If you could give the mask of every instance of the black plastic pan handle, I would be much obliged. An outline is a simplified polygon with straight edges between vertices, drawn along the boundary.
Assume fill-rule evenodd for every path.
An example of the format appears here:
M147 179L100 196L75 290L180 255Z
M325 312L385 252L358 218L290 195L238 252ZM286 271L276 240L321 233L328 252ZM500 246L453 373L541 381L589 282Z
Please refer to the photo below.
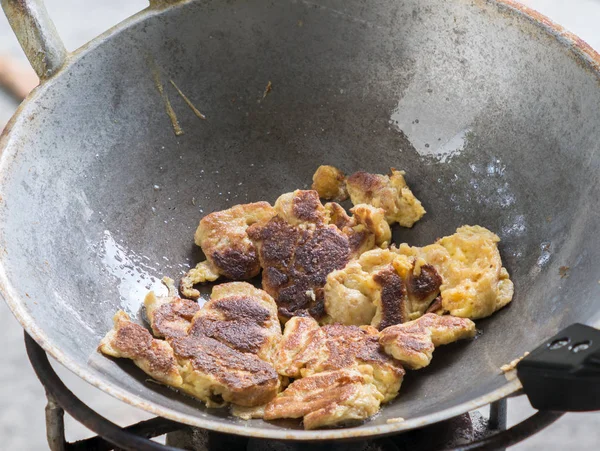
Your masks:
M528 397L533 407L540 410L568 412L600 410L600 330L581 324L575 324L568 327L542 344L517 364L517 375L523 386L523 391Z

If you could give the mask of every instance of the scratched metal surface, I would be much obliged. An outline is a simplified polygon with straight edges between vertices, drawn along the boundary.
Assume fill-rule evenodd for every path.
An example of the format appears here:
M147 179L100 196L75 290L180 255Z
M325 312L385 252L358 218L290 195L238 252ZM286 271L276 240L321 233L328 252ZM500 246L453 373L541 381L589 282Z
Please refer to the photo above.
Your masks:
M598 124L600 89L593 57L584 60L583 51L509 8L492 2L386 1L373 5L360 1L254 2L191 2L162 12L148 11L79 52L65 69L33 94L0 142L4 150L0 159L1 291L24 326L60 361L96 386L149 411L207 428L259 436L306 439L382 434L437 421L511 393L518 385L499 374L498 368L573 321L597 323L599 249L592 237L598 233ZM308 185L316 165L332 163L348 171L359 169L384 171L390 166L407 169L409 182L430 213L412 230L396 231L394 239L423 245L465 223L479 223L501 235L503 257L517 287L513 305L477 325L484 333L475 342L441 348L429 369L407 376L401 397L370 422L357 428L309 433L255 420L246 423L150 384L133 365L104 359L94 351L100 338L111 326L111 315L120 307L137 316L143 293L163 275L178 276L200 256L191 239L200 215L235 203L264 199L272 201L281 193ZM156 68L184 134L176 137L152 68ZM171 78L208 118L199 121L169 83ZM386 418L405 417L406 422L387 425ZM263 100L263 90L270 79L274 90ZM570 266L569 277L559 277L560 266Z

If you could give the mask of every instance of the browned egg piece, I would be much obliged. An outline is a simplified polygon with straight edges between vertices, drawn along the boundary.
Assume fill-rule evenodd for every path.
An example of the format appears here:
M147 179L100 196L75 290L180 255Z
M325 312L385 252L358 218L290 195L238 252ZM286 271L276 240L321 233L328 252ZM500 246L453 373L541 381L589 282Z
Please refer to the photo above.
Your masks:
M189 330L189 336L205 336L218 340L229 347L241 352L254 354L266 362L272 363L275 350L282 337L281 328L278 317L277 306L272 297L262 290L256 288L246 282L232 282L215 286L212 292L211 298L196 314L193 318Z
M462 226L452 235L441 238L436 243L420 248L402 244L394 251L400 254L414 257L436 270L442 278L440 289L442 310L454 316L476 319L487 317L512 301L514 286L507 271L503 266L498 247L499 237L484 227L476 226Z
M255 224L248 229L248 235L257 247L260 264L263 268L262 281L263 289L275 299L279 308L280 318L285 321L293 316L309 315L315 318L322 318L324 314L323 288L326 282L328 274L335 270L343 268L351 258L375 246L379 243L387 245L391 235L389 228L380 224L385 222L382 212L367 206L363 211L350 217L336 204L321 205L317 191L298 190L280 196L275 203L276 216L265 224Z
M200 292L192 287L196 284L213 281L222 276L234 280L246 280L258 275L260 271L260 266L255 244L248 238L247 229L254 224L265 224L276 214L274 209L267 201L237 205L228 209L211 213L202 218L195 234L195 243L201 247L206 257L206 261L201 262L181 279L180 288L183 295L188 298L196 299L200 296Z
M438 294L442 279L434 268L415 259L386 249L376 249L363 253L358 259L350 261L344 268L329 274L324 289L325 310L329 321L350 325L370 324L380 329L411 320L423 315Z
M344 173L335 167L328 165L320 165L317 169L313 176L312 181L313 179L312 189L318 192L319 196L324 199L339 202L346 200L348 197L348 193L346 189L346 179Z
M178 388L205 402L208 407L213 406L217 407L229 402L248 407L262 405L269 401L278 393L280 381L272 366L253 354L241 352L231 348L219 341L205 336L190 336L174 338L171 344L176 357L183 380L182 385Z
M409 369L419 369L429 365L435 347L453 342L462 339L474 337L476 332L475 324L471 320L464 318L459 318L448 315L441 316L432 313L428 313L418 319L402 324L389 327L380 332L379 341L386 353L392 356Z
M273 299L266 293L245 282L231 282L214 287L211 300L200 308L195 302L177 297L172 291L168 296L159 296L149 293L145 300L146 313L154 334L166 340L155 339L143 326L132 323L124 312L119 312L115 317L115 326L102 341L99 350L106 355L131 359L151 377L200 399L209 407L221 406L229 402L246 407L263 406L280 391L280 378L271 364L275 350L281 339L281 328L277 315L277 307Z
M367 366L373 370L373 382L382 395L383 402L388 402L396 396L400 388L404 375L404 371L400 363L384 352L383 348L379 343L378 331L370 326L359 327L336 324L319 327L315 319L296 317L286 323L284 333L275 362L275 367L279 374L293 378L305 377L326 371L331 371L346 368L355 368Z
M101 341L98 350L104 354L112 357L130 359L147 374L156 380L174 387L180 387L183 381L179 371L173 350L168 342L156 339L143 327L132 322L129 317L124 311L119 310L113 318L114 326Z
M378 412L383 397L372 382L372 371L369 367L357 369L346 369L324 372L313 375L294 381L287 389L266 405L264 412L264 419L271 420L282 418L303 418L304 429L312 429L350 423L365 420Z
M386 219L389 224L397 223L404 227L412 227L426 212L421 203L414 195L408 186L404 178L405 172L392 169L390 175L373 174L362 171L357 172L348 177L346 181L347 190L353 204L367 204L384 209Z

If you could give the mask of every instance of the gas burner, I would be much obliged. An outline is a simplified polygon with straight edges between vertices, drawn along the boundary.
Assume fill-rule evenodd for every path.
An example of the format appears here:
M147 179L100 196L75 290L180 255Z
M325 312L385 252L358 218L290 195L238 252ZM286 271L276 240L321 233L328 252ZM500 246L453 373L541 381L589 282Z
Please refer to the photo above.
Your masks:
M52 368L45 352L32 338L25 334L25 342L28 355L37 376L45 387L48 399L46 411L47 436L51 451L90 450L100 451L114 449L142 451L167 451L186 450L209 451L217 450L240 451L382 451L458 450L469 451L473 450L502 449L520 442L548 426L562 416L561 412L540 411L517 425L506 430L506 399L490 404L490 413L488 419L476 411L419 429L379 438L339 442L287 442L229 435L192 427L159 417L122 428L99 415L75 396L64 384ZM63 417L65 411L98 436L72 443L66 442ZM149 439L167 434L166 446Z

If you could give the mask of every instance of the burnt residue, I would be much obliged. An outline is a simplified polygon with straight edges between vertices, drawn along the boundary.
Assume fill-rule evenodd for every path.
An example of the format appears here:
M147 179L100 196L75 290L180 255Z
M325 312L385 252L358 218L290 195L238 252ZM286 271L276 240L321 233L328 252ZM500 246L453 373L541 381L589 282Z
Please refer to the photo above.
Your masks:
M419 274L417 276L411 271L408 278L407 285L408 292L410 296L415 298L418 300L423 300L438 292L442 282L442 278L432 265L427 264L421 266Z
M253 241L259 242L259 256L263 270L263 287L277 302L281 316L286 317L307 313L316 318L324 316L324 298L323 287L330 272L344 267L350 258L350 244L347 237L334 226L317 225L313 227L304 228L292 226L280 217L275 217L264 226L257 227L253 226L248 229L248 234ZM312 218L311 213L301 208L296 214L308 218Z
M377 327L380 330L392 325L403 323L408 321L408 300L406 287L402 280L392 266L376 273L373 277L373 280L380 285L381 307L381 320Z

